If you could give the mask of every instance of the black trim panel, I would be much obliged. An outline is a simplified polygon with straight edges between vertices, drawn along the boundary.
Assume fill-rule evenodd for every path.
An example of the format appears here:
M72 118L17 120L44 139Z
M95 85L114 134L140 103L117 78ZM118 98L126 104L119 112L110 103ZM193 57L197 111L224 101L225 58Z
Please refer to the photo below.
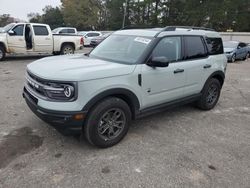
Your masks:
M201 97L201 93L194 95L180 99L179 99L169 102L161 104L151 107L146 108L142 110L138 113L136 117L137 119L140 118L156 113L161 112L170 108L171 108L182 105L187 104L193 102L197 100Z

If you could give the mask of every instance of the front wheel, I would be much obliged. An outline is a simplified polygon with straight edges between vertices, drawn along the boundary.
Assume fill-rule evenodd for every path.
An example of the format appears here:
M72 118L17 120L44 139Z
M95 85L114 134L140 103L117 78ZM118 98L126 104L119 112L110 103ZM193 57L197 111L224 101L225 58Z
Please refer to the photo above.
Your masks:
M128 132L129 126L131 119L131 112L129 107L127 103L121 99L116 97L113 97L105 99L93 107L88 116L86 122L84 126L84 133L86 138L88 142L98 147L105 148L110 147L120 142Z
M71 45L64 45L61 50L61 55L67 55L74 54L74 47Z
M197 105L200 109L204 110L208 110L212 109L216 105L218 101L220 96L221 86L220 82L217 79L213 78L206 83L202 92L202 95L199 101L197 101Z
M3 47L1 45L0 48L0 61L3 61L6 55L6 53Z

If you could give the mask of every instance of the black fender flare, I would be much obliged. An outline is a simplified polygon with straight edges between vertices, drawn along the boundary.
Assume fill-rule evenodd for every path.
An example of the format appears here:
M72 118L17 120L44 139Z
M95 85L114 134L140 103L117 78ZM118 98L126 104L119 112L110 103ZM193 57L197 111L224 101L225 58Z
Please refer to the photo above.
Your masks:
M210 75L206 81L203 87L201 93L203 91L205 86L207 83L211 78L215 78L218 79L221 85L221 88L223 86L225 77L225 73L222 71L216 71Z
M86 111L89 112L94 105L95 105L102 100L108 97L117 97L123 99L129 106L131 110L133 118L135 118L136 114L139 112L140 104L138 97L131 91L127 89L123 88L116 88L112 89L109 89L102 92L93 97L92 99L88 101L86 105L83 107L82 111Z

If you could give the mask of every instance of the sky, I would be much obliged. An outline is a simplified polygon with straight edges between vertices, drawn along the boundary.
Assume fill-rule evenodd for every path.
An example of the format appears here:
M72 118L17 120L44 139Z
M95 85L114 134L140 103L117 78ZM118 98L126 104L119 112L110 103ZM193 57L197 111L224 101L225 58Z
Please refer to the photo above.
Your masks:
M52 7L58 6L61 4L60 0L0 0L0 15L5 14L10 14L12 17L19 18L19 19L27 21L27 14L32 12L37 13L42 13L42 9L47 5L49 5L54 6Z

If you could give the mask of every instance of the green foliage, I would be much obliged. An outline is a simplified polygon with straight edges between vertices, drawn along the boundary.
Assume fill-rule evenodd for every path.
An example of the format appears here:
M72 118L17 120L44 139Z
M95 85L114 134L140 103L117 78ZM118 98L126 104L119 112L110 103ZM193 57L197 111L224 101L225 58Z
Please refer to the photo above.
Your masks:
M125 17L125 26L162 27L169 25L180 25L197 26L210 27L220 31L225 31L232 28L235 31L250 31L250 0L177 0L61 0L62 4L61 9L57 7L57 8L48 7L44 9L44 15L33 14L30 17L33 22L40 22L47 23L54 26L63 26L63 25L76 27L79 30L97 29L106 30L114 30L122 28L125 10L125 5L127 1L127 9Z
M10 16L9 14L2 14L4 15L0 15L0 26L2 27L8 24L9 24L9 20Z

